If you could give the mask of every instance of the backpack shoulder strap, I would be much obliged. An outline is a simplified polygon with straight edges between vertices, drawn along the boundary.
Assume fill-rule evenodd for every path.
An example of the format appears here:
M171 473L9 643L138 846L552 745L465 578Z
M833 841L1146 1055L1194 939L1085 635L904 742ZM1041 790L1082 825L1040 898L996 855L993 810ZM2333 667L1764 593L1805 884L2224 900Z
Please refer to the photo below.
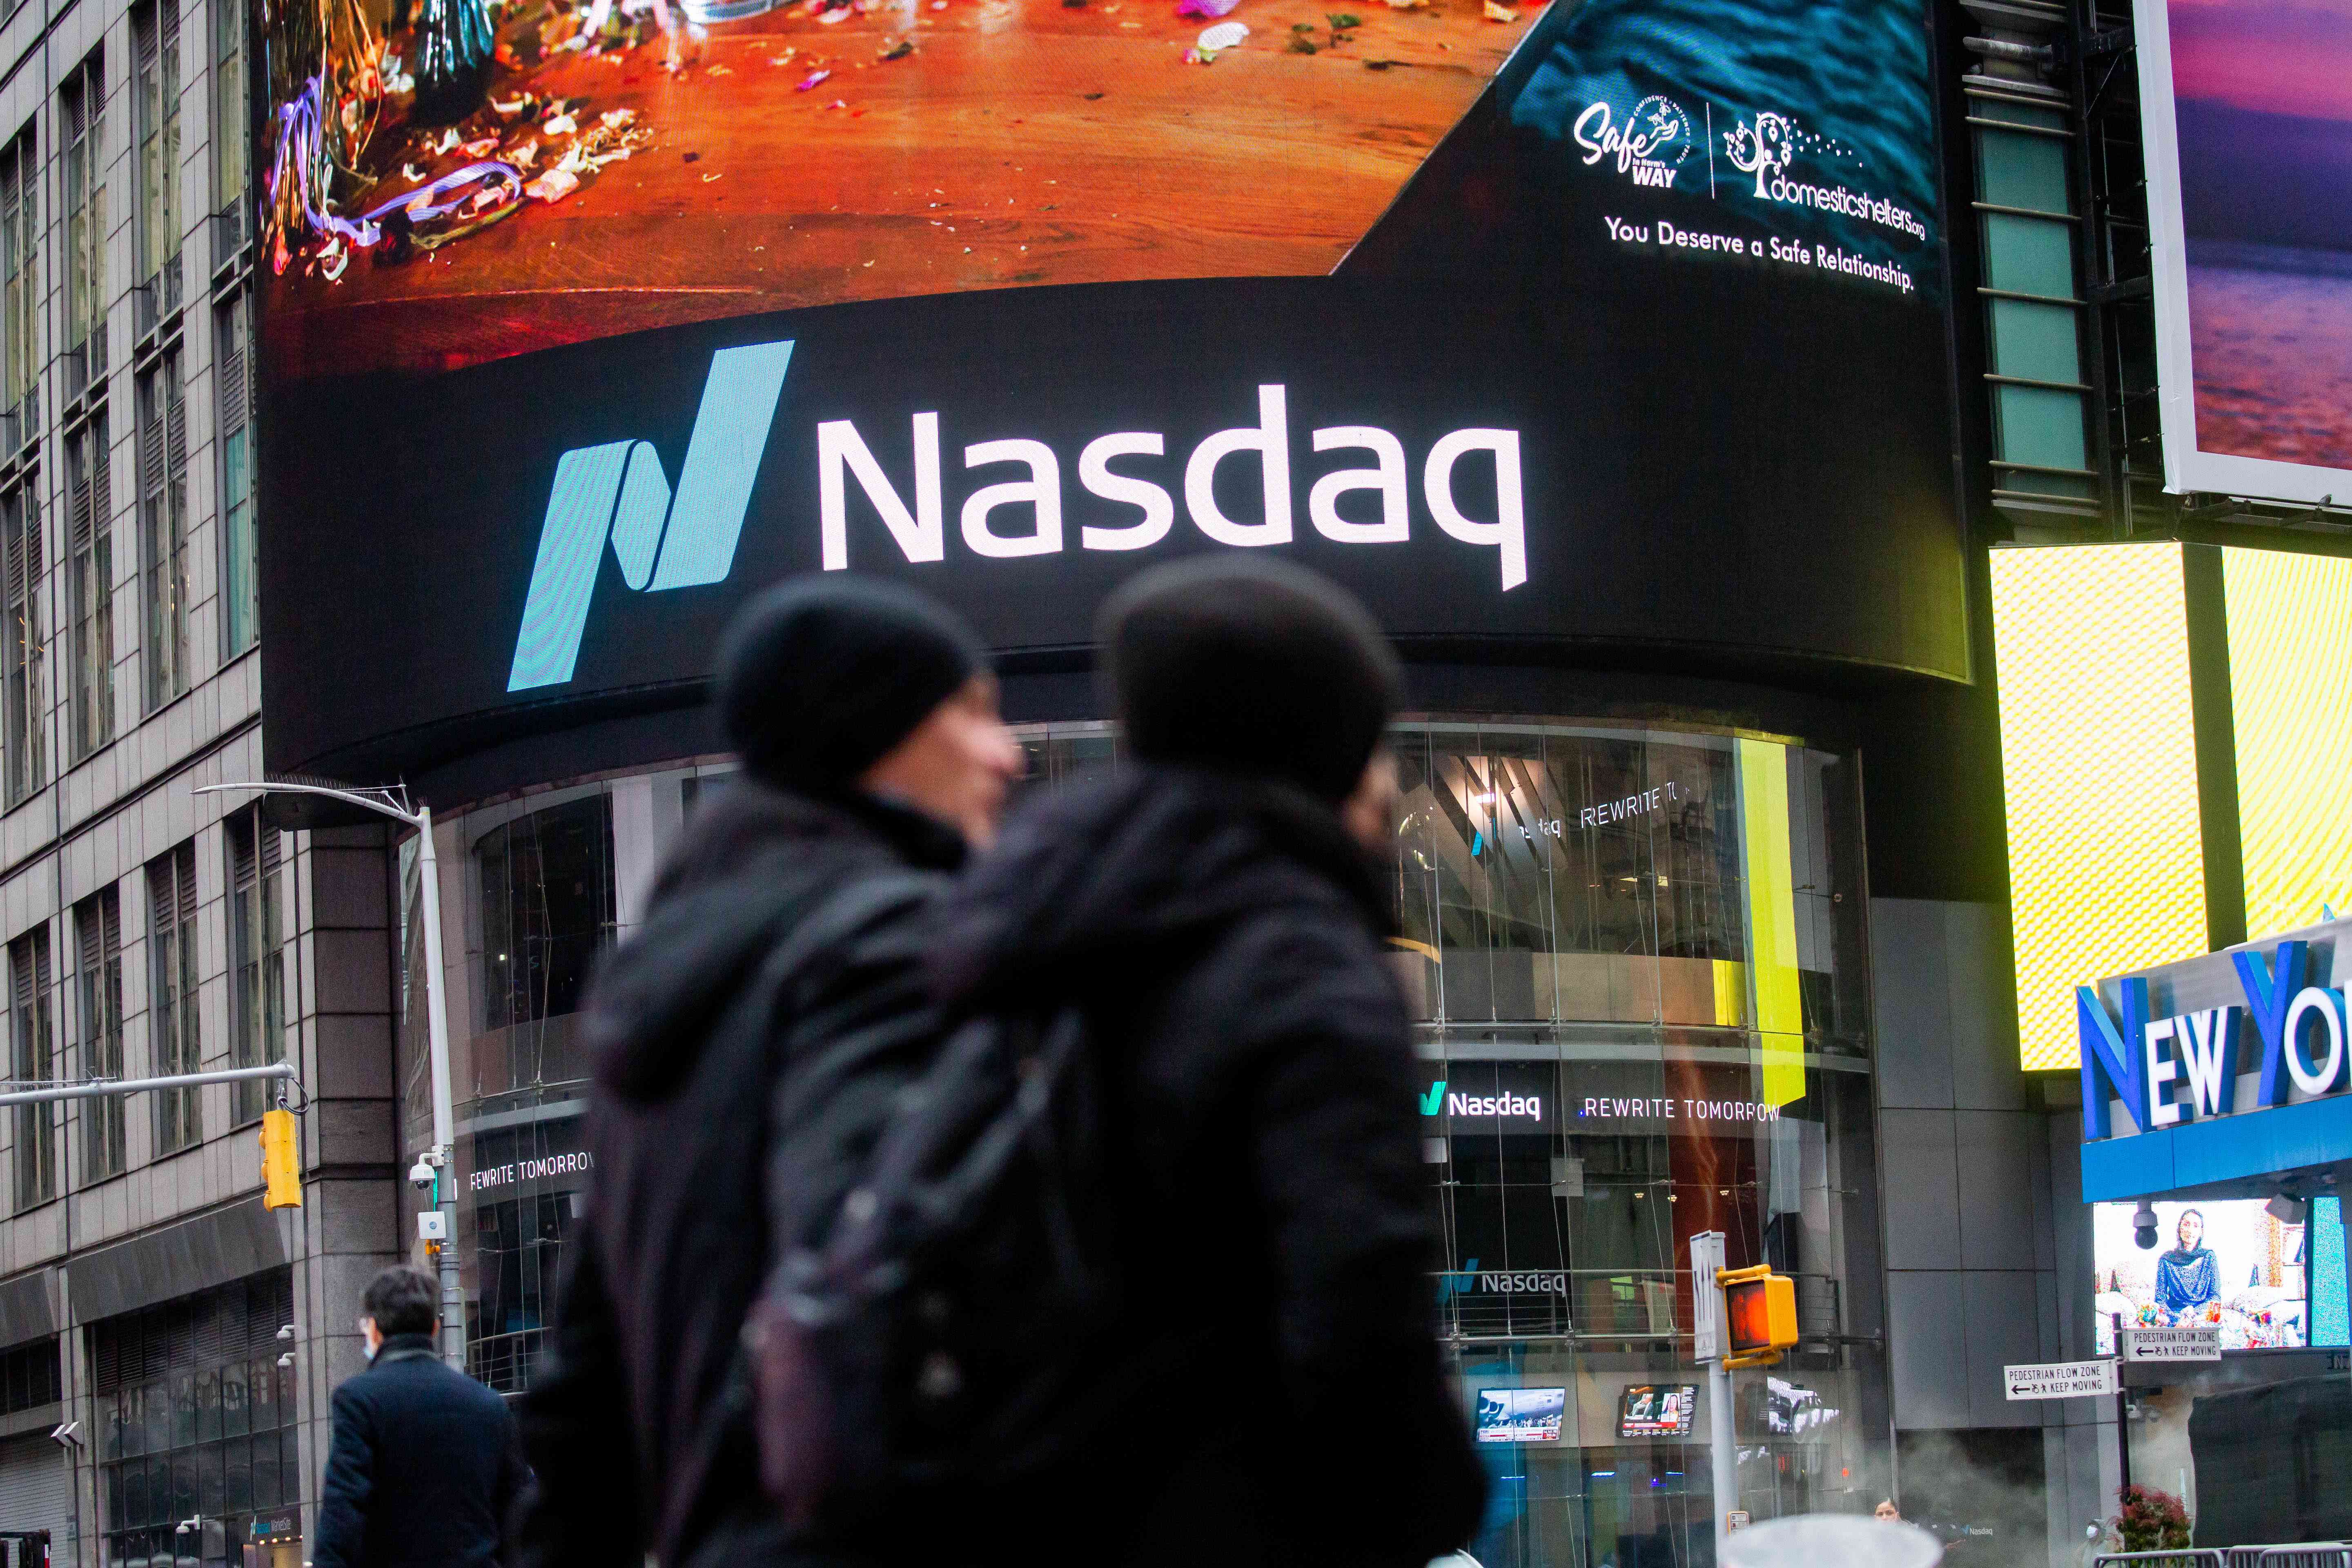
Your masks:
M761 966L757 977L719 1027L764 1026L765 1016L782 991L818 956L897 907L922 900L940 886L940 875L908 868L894 868L861 877L821 898ZM740 1333L725 1375L718 1411L698 1436L697 1459L707 1469L730 1441L750 1439L751 1376L748 1352ZM763 1133L761 1158L766 1160L766 1139Z

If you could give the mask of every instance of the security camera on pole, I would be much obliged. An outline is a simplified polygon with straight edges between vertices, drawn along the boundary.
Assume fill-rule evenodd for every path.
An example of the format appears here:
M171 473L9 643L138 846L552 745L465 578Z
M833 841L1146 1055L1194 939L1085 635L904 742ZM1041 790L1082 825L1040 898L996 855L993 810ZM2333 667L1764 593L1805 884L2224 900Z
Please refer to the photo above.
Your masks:
M1726 1268L1725 1234L1711 1230L1692 1236L1689 1243L1694 1312L1694 1359L1709 1365L1710 1441L1714 1500L1714 1538L1719 1560L1729 1533L1748 1522L1746 1510L1739 1508L1738 1458L1734 1415L1731 1371L1735 1368L1777 1364L1782 1352L1797 1343L1793 1281L1761 1265L1738 1270Z
M268 782L202 785L193 793L241 792L311 795L333 799L405 824L418 830L424 955L433 1110L434 1144L409 1172L410 1180L421 1189L435 1189L433 1224L419 1226L427 1234L437 1230L444 1362L462 1372L466 1363L466 1330L463 1295L455 1245L456 1194L453 1182L454 1123L436 856L430 806L411 805L404 790L352 790L311 784Z

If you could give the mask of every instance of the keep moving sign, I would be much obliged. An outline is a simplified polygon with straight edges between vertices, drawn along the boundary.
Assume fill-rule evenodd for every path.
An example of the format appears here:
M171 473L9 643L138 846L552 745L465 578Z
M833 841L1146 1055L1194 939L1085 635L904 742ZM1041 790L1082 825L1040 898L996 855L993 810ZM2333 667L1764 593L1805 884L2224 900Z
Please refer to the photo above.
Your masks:
M2089 1361L2009 1365L2004 1368L2004 1385L2007 1400L2013 1401L2112 1395L2117 1391L2116 1364L2111 1358Z
M2089 1361L2007 1365L2004 1370L2004 1389L2009 1401L2111 1395L2117 1392L2117 1362L2110 1357ZM2128 1329L2124 1334L2124 1360L2132 1363L2219 1362L2221 1358L2219 1326Z
M2124 1336L2124 1359L2132 1363L2217 1362L2222 1359L2218 1324L2183 1327L2126 1328Z

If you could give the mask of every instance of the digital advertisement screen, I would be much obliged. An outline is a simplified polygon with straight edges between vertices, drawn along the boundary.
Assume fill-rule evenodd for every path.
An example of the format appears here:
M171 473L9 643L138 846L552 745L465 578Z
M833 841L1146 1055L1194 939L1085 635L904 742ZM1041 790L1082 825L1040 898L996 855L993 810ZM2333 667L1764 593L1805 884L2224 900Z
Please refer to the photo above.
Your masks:
M1990 551L1990 563L2021 1063L2027 1071L2077 1068L2076 986L2208 952L2210 944L2183 556L2177 542L2011 548ZM2132 733L2138 747L2136 766L2120 775L2084 737L2109 731ZM2110 607L2112 616L2085 617L2080 607L2094 601Z
M1565 1387L1517 1387L1479 1389L1475 1419L1475 1437L1481 1443L1558 1442L1561 1436L1566 1400Z
M1839 1408L1827 1404L1816 1389L1768 1374L1763 1409L1765 1429L1776 1436L1820 1438L1840 1415Z
M1190 551L1271 548L1340 579L1407 645L1649 645L1748 674L1757 658L1966 679L1969 664L1945 342L1927 39L1921 0L1503 4L1501 0L1392 0L1350 11L1249 0L336 0L261 14L264 674L276 703L269 766L474 792L530 779L537 735L599 724L613 742L596 767L695 752L712 641L744 596L784 574L848 568L918 583L964 612L999 653L1065 671L1089 644L1093 607L1134 570Z
M2132 1221L2136 1204L2099 1203L2093 1206L2097 1354L2114 1354L2116 1318L2126 1327L2218 1326L2224 1351L2298 1348L2309 1343L2307 1226L2286 1224L2269 1215L2263 1200L2249 1199L2186 1204L2156 1202L2157 1246L2144 1250L2136 1244Z
M2352 12L2335 5L2278 5L2261 0L2137 0L2135 15L2146 139L2168 488L2310 502L2352 493Z
M1685 1436L1690 1434L1696 1407L1696 1385L1628 1385L1621 1396L1618 1427L1619 1438L1673 1436Z

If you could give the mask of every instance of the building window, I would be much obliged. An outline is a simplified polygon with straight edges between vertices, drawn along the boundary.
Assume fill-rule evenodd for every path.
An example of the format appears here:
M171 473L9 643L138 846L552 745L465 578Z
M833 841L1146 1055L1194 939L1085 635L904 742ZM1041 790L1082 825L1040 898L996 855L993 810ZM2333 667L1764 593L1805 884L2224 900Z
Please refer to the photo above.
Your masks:
M593 1157L584 1152L583 1122L574 1116L474 1135L474 1171L499 1178L478 1192L473 1223L478 1297L469 1306L468 1371L499 1393L520 1393L530 1387L548 1343L566 1247L575 1233L581 1200Z
M12 1077L20 1083L47 1083L57 1077L50 998L51 971L48 932L44 925L8 944L11 994ZM57 1195L56 1147L56 1104L41 1103L16 1107L14 1170L14 1205L20 1211L51 1200Z
M105 256L107 233L103 125L104 89L102 55L95 53L68 76L60 99L65 138L63 178L66 212L66 318L68 397L79 396L90 383L103 380L107 363Z
M1969 107L1974 132L1985 277L1979 289L1985 307L1994 441L1995 500L2011 510L2082 515L2095 511L2096 485L2086 440L2087 390L2082 351L2074 249L2077 228L2068 165L2066 117L2058 110L2015 103L2005 97L1971 96Z
M37 379L40 363L38 338L38 286L36 264L39 243L37 195L39 174L32 132L28 129L0 152L0 414L14 420L13 427L5 431L5 445L12 449L30 442L37 433Z
M234 977L235 1066L243 1068L284 1061L284 1019L282 884L278 831L263 821L257 807L227 822L231 900L232 960ZM265 1080L237 1083L236 1121L240 1124L258 1118L268 1107L274 1085Z
M165 314L178 307L181 226L178 179L180 157L180 113L179 18L176 0L149 0L132 11L132 39L137 75L138 167L140 183L139 239L142 276L151 292L151 309Z
M224 552L224 625L227 656L232 658L253 647L258 636L257 552L253 494L251 411L252 404L251 295L242 289L215 312L217 397Z
M5 598L5 640L0 650L0 722L4 722L7 803L16 805L46 784L45 717L42 705L45 644L40 611L40 592L45 556L36 480L28 477L0 498L0 596Z
M200 1070L201 1050L197 965L195 860L193 844L187 844L148 864L151 901L151 1032L153 1069L158 1076L190 1074ZM202 1138L200 1089L154 1090L157 1151L166 1154L195 1145Z
M89 1330L101 1531L107 1563L159 1565L217 1561L250 1537L255 1516L299 1506L305 1488L299 1460L295 1367L278 1365L278 1331L295 1321L289 1274L281 1270L96 1324ZM177 1524L200 1518L205 1533L174 1534Z
M110 886L77 905L74 911L77 960L78 1017L83 1073L89 1078L123 1078L123 968L119 892ZM84 1184L94 1184L122 1173L127 1167L126 1113L122 1096L105 1096L82 1101Z
M58 1340L51 1338L32 1342L0 1354L0 1415L7 1415L60 1402L62 1395Z
M580 1007L591 963L614 932L615 898L610 797L601 793L520 817L484 836L477 847L482 899L487 1028L497 1029L571 1014Z
M137 403L140 451L141 514L148 618L147 654L149 707L158 707L188 690L187 450L182 347L175 343L165 350L153 368L140 376Z
M111 491L110 479L110 432L106 409L102 406L66 436L69 519L68 613L72 618L71 757L77 763L113 738L114 724Z
M251 231L247 196L250 164L247 91L245 54L245 6L242 0L214 0L214 114L210 137L214 158L215 201L222 220L221 242L214 258L216 267L226 262Z

